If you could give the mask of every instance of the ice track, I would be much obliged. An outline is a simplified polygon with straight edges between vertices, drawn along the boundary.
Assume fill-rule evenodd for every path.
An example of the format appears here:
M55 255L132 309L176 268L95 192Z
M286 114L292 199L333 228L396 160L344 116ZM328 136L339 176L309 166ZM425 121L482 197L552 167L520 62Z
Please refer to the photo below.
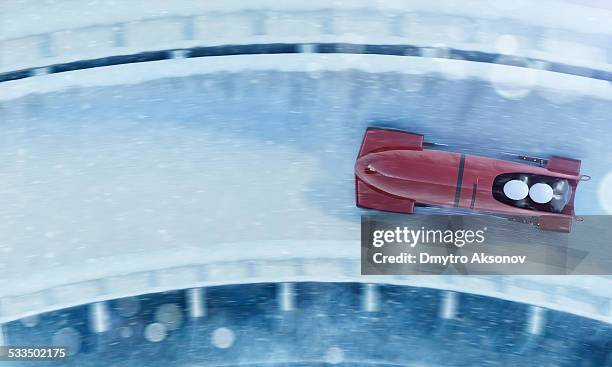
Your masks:
M456 149L483 154L511 151L526 154L558 154L583 159L583 171L594 179L581 187L576 200L578 214L606 214L612 210L605 188L610 185L612 154L610 83L578 74L577 70L596 70L602 76L611 71L605 55L609 29L589 38L573 22L565 39L586 40L575 58L548 44L542 54L519 48L519 59L548 61L514 67L452 59L443 53L451 49L471 49L498 55L499 50L485 48L495 42L467 35L442 47L433 39L417 38L405 43L408 25L419 24L407 18L397 28L376 28L378 12L353 24L341 8L333 25L301 40L279 31L293 28L273 17L259 22L261 10L224 14L247 26L246 34L206 43L268 44L291 41L304 45L343 41L355 44L416 44L421 52L413 56L363 55L351 49L323 55L303 46L294 54L239 55L188 59L179 52L164 60L48 74L54 65L155 50L188 49L197 45L199 17L188 17L194 25L191 39L174 40L175 17L155 19L90 28L80 23L71 36L51 27L33 35L13 28L12 38L0 41L3 50L49 50L27 61L17 53L5 53L1 64L5 73L28 70L27 78L0 83L0 254L0 344L29 334L14 321L47 312L52 321L45 335L63 330L56 321L69 306L88 332L96 333L88 311L115 318L114 299L135 296L154 300L147 313L170 301L147 294L184 289L244 289L255 293L277 287L248 285L281 282L302 287L301 282L342 282L341 291L359 289L358 247L360 211L354 207L352 172L356 150L365 128L372 125L392 126L425 134L428 140L453 145ZM602 329L593 341L593 365L606 364L612 292L610 277L374 277L366 281L407 292L431 293L436 302L451 302L448 313L473 298L520 309L521 328L544 322L538 310L547 310L565 320L574 317ZM339 356L360 357L339 344L338 350L313 352L311 360L332 364ZM507 30L534 48L543 48L524 36L538 26L524 18L525 26L508 25ZM113 34L110 44L82 51L77 33L99 40ZM572 365L575 353L592 353L592 349L564 350L559 365ZM168 37L151 44L146 35L162 25ZM555 63L577 66L563 75L546 69ZM363 29L364 24L379 31L357 36L347 30ZM123 319L97 325L117 332ZM191 291L176 291L182 306ZM479 13L481 25L495 20Z

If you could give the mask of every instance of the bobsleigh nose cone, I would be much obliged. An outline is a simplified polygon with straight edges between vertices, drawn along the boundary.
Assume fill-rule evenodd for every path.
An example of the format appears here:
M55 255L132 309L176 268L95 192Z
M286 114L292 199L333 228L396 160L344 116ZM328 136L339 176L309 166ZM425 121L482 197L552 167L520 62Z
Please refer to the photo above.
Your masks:
M547 203L551 201L553 197L553 190L551 186L547 184L543 183L535 183L529 190L529 195L532 200L537 203L542 204Z
M367 174L372 174L378 172L372 164L369 164L365 167L364 172Z

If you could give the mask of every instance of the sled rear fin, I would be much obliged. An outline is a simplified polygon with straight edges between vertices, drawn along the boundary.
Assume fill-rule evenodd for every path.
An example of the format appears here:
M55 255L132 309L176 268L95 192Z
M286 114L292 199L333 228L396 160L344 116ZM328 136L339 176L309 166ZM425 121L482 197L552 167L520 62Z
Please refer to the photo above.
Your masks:
M551 231L563 232L567 233L571 232L573 218L568 216L548 216L544 215L539 217L538 223L538 227L541 229Z
M400 131L398 130L371 127L367 129L363 139L359 153L359 157L360 157L366 154L379 151L404 149L411 150L423 150L423 135Z
M548 161L546 167L549 171L565 174L577 176L580 174L581 161L575 159L553 156Z
M358 207L383 211L409 214L413 213L415 201L410 199L400 198L383 193L370 187L356 177L356 201Z

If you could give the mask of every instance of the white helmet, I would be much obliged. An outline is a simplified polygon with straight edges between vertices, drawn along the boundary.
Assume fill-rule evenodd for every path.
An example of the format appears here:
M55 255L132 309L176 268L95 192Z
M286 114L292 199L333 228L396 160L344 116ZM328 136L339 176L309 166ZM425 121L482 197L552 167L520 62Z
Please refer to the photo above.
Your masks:
M504 184L503 191L506 196L507 197L512 200L521 200L527 197L528 193L529 193L529 189L526 183L520 180L510 180Z
M537 203L542 204L547 203L551 201L553 197L553 189L550 185L543 183L537 183L532 185L529 191L529 195L532 200Z

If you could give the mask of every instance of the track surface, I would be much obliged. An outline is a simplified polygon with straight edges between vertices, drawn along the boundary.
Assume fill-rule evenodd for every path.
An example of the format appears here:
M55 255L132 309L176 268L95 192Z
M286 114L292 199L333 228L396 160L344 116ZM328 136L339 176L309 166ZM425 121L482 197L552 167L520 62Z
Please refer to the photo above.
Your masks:
M0 183L2 251L21 261L2 264L3 279L26 277L30 269L41 269L122 253L144 253L172 246L206 248L220 242L285 239L337 240L358 239L359 210L354 207L352 175L355 153L366 126L391 126L425 134L428 141L447 143L459 150L494 155L503 150L535 155L556 154L583 159L583 171L594 177L592 181L581 185L575 201L578 214L603 214L597 195L597 188L610 166L612 132L608 120L612 110L611 103L583 97L564 104L552 103L535 93L517 101L500 97L490 85L476 81L452 81L421 75L404 76L351 72L307 74L268 71L219 74L157 80L136 85L73 89L63 92L32 96L2 103L3 131L0 152L5 163L0 168L3 179Z

